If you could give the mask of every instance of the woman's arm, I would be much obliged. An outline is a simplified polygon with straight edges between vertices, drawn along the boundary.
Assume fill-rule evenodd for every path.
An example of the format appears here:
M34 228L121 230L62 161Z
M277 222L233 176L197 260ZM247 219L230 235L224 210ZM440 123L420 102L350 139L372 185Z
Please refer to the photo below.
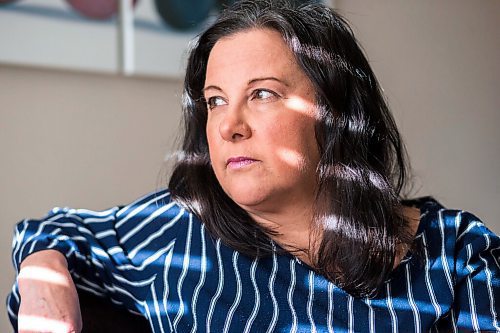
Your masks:
M18 317L18 332L27 332L41 331L46 332L80 332L82 328L82 323L78 298L75 286L67 267L66 259L60 252L53 250L45 250L29 255L22 263L17 279L20 294L22 301L19 308Z
M77 288L107 298L116 304L136 313L147 314L147 300L150 293L150 286L156 278L165 258L175 241L177 226L188 214L180 207L171 201L168 191L160 191L146 196L125 207L117 207L101 212L65 208L52 210L46 217L40 220L25 220L18 224L15 231L12 256L14 265L19 274L8 300L8 311L13 327L17 328L18 315L37 309L43 312L43 308L38 308L40 300L33 299L38 295L51 300L52 296L42 295L29 289L37 284L42 285L41 292L54 294L61 289L61 285L33 278L45 274L51 279L71 284L63 291L73 293L67 301L71 302L78 297L72 292L71 278ZM77 325L79 315L73 309L64 315L70 315L70 321ZM50 304L45 310L58 310L57 304ZM23 304L27 291L31 299L30 304Z

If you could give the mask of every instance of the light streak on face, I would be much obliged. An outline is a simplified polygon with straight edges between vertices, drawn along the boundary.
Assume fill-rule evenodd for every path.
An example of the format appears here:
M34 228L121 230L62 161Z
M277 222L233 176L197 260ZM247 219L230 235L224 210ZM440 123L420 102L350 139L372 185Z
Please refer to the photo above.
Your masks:
M297 96L289 96L284 103L287 108L293 110L303 113L310 109L311 107L311 101Z
M298 152L298 151L287 148L281 147L280 147L276 149L276 154L282 161L286 163L291 167L298 168L296 169L301 169L305 168L305 163L306 163L303 155Z

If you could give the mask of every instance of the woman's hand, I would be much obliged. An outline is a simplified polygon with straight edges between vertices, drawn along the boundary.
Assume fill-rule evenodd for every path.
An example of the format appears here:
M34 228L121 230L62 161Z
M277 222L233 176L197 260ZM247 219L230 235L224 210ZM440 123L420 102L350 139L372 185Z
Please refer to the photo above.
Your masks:
M67 268L66 258L56 250L45 250L30 255L23 260L19 274L17 278L21 300L18 316L18 331L22 333L44 332L59 333L80 332L82 328L82 322L77 291Z

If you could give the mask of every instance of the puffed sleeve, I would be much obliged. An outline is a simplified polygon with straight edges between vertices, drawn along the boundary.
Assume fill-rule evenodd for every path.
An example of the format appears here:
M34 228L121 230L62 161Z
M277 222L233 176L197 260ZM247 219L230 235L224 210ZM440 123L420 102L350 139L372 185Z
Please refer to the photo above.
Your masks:
M183 208L170 200L170 194L166 189L146 195L127 206L113 208L99 212L82 209L54 208L45 218L38 220L31 219L18 222L14 232L12 259L17 273L24 258L33 253L41 250L52 249L59 251L66 257L69 269L77 288L85 290L99 296L105 296L115 303L135 312L145 314L145 300L151 284L158 272L158 268L164 258L173 247L178 227L186 217L187 213ZM13 327L17 328L17 314L20 302L19 291L15 283L7 300L7 309Z
M456 242L455 296L453 309L456 325L459 332L500 332L499 318L500 308L500 269L499 265L500 259L500 239L491 231L475 216L463 211L460 215L461 220Z

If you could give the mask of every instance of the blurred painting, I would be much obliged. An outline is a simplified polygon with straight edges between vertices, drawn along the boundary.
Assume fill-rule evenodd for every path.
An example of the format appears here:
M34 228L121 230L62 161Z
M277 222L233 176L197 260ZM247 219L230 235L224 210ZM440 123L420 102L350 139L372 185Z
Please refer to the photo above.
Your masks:
M121 0L0 0L0 64L24 65L98 72L116 73L120 72L119 29L119 4ZM189 44L218 14L223 7L231 4L236 0L128 0L133 17L133 73L139 75L179 78L183 76L185 60ZM305 2L313 0L293 0Z
M119 0L0 0L0 63L19 65L24 65L114 73L118 72L118 8ZM133 0L134 29L135 73L139 75L171 77L181 77L184 70L185 57L188 45L210 20L213 20L221 6L231 1L201 0Z

